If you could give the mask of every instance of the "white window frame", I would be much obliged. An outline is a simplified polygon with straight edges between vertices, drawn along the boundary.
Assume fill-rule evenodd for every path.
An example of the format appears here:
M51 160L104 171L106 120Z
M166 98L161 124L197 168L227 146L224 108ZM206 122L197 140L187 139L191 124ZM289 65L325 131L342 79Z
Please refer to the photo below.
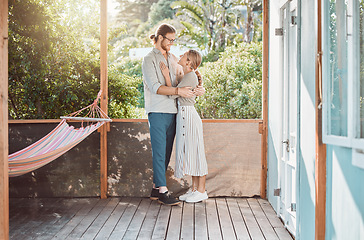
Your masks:
M323 1L322 17L324 16L322 21L323 27L323 77L323 112L322 116L323 126L323 142L327 144L350 148L352 149L352 164L359 167L364 168L364 138L359 138L360 134L360 121L358 121L360 115L358 98L360 97L359 89L360 79L360 59L358 56L360 40L359 42L360 33L359 28L359 0L347 0L346 30L348 45L348 82L347 95L348 99L347 104L348 117L347 122L347 136L343 136L329 135L330 117L329 107L330 103L327 99L330 99L330 78L329 69L330 49L328 48L330 39L329 26L330 22L328 16L329 12L329 1Z

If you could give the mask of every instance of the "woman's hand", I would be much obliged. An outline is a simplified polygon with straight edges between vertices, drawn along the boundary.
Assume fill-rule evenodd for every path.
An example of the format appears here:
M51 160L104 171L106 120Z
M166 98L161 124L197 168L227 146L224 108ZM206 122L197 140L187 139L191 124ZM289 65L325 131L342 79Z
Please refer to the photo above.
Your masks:
M196 87L193 91L196 96L201 96L205 94L205 88L202 86L200 85Z
M192 89L192 87L180 87L182 88L178 88L178 95L185 98L192 98L194 96L194 92L190 89Z
M163 76L164 76L166 83L166 85L170 87L172 86L170 78L169 71L168 67L162 62L160 62L160 68Z

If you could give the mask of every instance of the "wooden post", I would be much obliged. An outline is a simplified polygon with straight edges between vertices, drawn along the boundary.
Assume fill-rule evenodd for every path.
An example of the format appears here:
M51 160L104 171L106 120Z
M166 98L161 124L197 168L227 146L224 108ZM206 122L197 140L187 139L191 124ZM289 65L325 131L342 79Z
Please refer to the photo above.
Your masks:
M316 119L316 141L315 174L315 196L316 194L315 203L315 240L325 240L325 230L326 188L326 145L322 141L322 110L321 106L322 86L322 38L321 15L321 0L317 0L317 4L318 7L317 12L317 50L316 73L316 81L315 85L316 91L315 97Z
M261 183L260 194L261 198L266 199L267 173L267 161L268 127L268 77L269 55L269 9L268 0L264 0L263 3L263 60L262 91L262 100L263 108L262 112L263 118L263 128L261 146Z
M9 239L9 200L8 177L8 26L7 22L8 10L8 0L1 0L0 9L0 87L0 155L0 239Z
M100 13L101 17L100 26L100 87L102 91L101 101L100 105L102 110L107 114L108 106L108 92L107 69L107 0L101 0L100 4ZM107 198L107 134L109 126L109 123L105 123L100 130L100 184L101 198L103 199Z

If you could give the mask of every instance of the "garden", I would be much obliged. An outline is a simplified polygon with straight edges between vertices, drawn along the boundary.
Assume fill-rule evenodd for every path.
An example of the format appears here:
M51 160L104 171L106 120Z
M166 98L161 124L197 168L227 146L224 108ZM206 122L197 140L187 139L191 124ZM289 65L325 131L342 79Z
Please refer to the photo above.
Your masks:
M130 57L128 52L132 49L152 47L149 37L161 23L166 22L176 27L178 37L177 46L198 49L203 55L203 62L199 69L203 76L203 84L207 93L197 99L196 107L201 117L207 119L261 119L262 103L261 99L262 83L262 11L261 1L251 0L189 0L185 1L165 0L115 0L108 3L110 7L108 20L108 115L112 118L145 118L141 66L142 59ZM55 1L45 0L9 0L9 119L55 119L76 111L90 104L96 97L100 87L100 2L96 0L59 0Z

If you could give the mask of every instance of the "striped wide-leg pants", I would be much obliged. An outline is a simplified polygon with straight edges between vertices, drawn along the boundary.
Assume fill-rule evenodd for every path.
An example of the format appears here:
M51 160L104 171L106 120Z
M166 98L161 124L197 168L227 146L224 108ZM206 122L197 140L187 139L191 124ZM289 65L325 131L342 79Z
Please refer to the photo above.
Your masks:
M175 177L181 178L185 175L198 176L202 176L207 175L208 171L207 161L206 160L204 147L202 122L194 106L178 106L177 120L176 127L176 156Z

